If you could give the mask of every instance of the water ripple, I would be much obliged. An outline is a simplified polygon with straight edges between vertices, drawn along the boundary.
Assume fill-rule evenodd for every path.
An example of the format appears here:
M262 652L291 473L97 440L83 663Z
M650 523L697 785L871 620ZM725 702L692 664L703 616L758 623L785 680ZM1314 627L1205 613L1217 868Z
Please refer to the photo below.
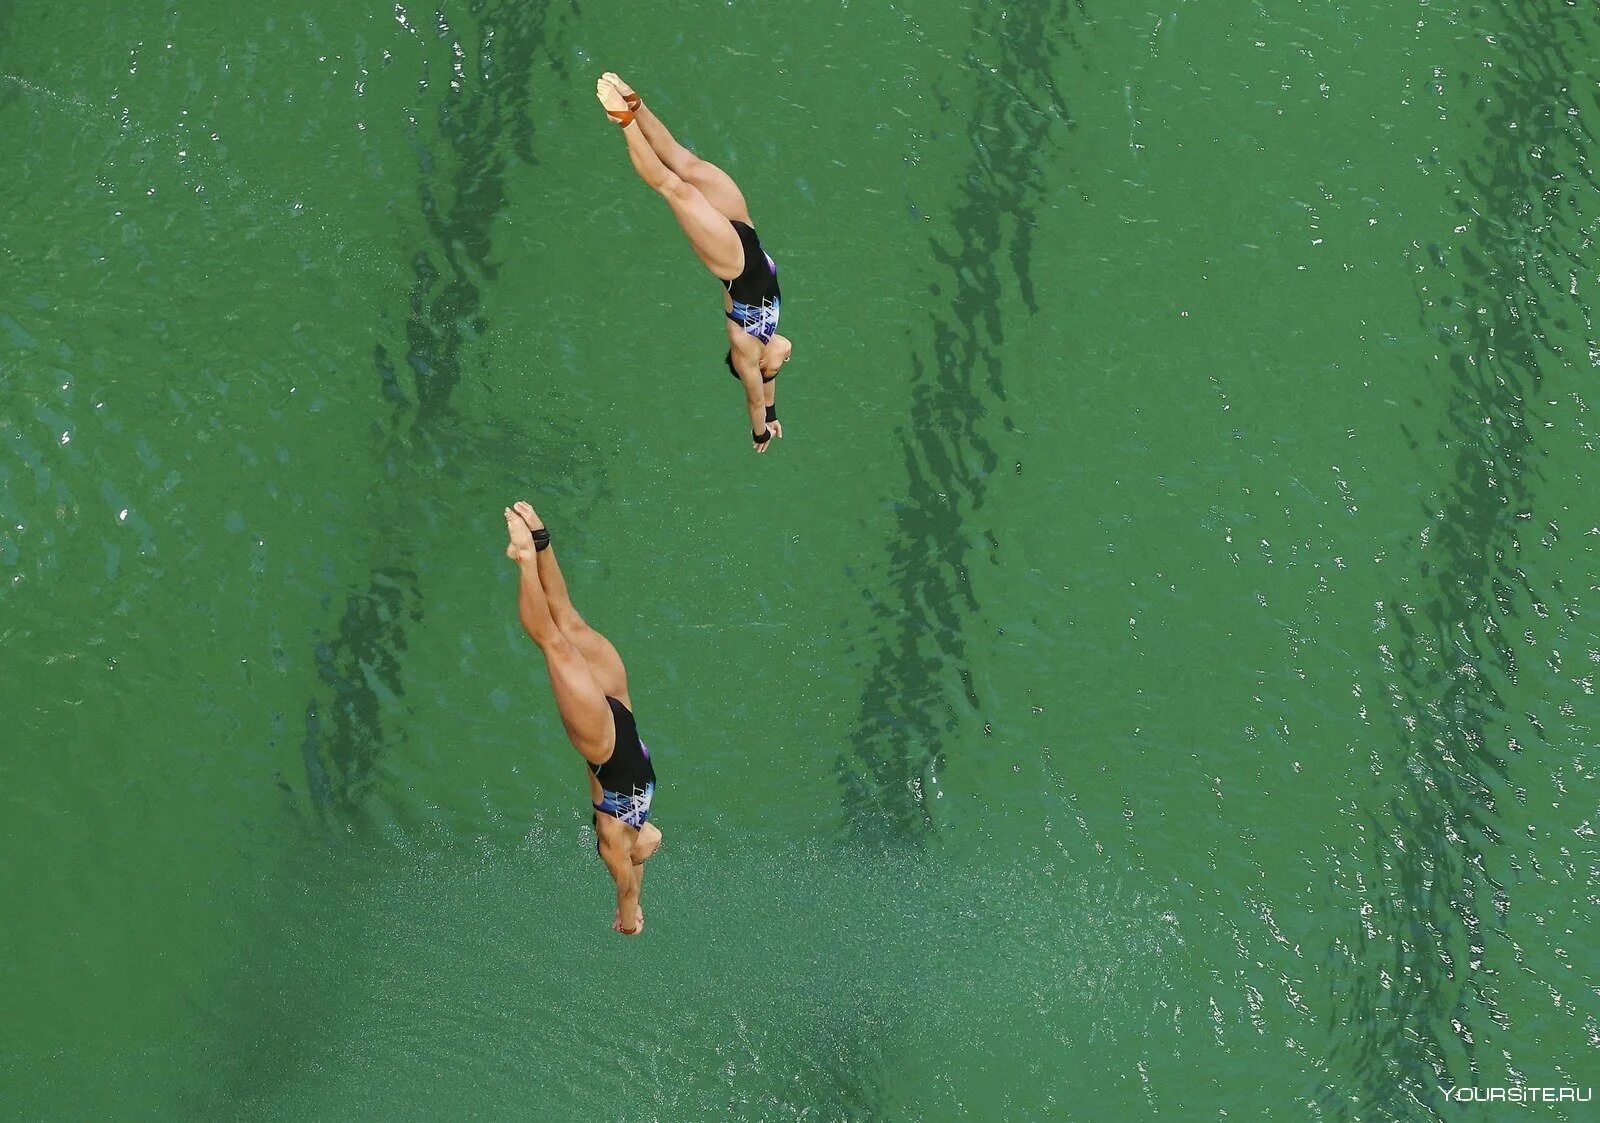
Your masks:
M1559 583L1542 589L1526 553L1543 526L1547 549L1558 536L1555 520L1538 512L1548 427L1537 424L1540 401L1576 390L1589 362L1582 341L1594 339L1592 308L1577 279L1594 273L1580 187L1593 192L1592 132L1572 93L1575 70L1600 44L1593 22L1564 3L1499 3L1486 95L1478 102L1486 147L1451 177L1462 241L1435 243L1416 255L1424 326L1438 337L1454 386L1439 437L1455 451L1452 471L1414 544L1415 577L1383 607L1382 693L1396 744L1378 767L1392 791L1388 807L1368 820L1371 877L1344 887L1363 901L1337 997L1349 1028L1334 1048L1358 1073L1360 1093L1328 1088L1321 1103L1337 1119L1449 1117L1437 1088L1516 1083L1531 1065L1550 1083L1570 1074L1556 1055L1514 1057L1504 1043L1513 1019L1505 997L1520 952L1506 924L1516 890L1510 832L1516 806L1526 800L1524 770L1575 745L1523 710L1525 661L1544 658L1536 630L1515 623L1549 616L1547 605L1568 599ZM1464 71L1460 85L1470 90L1482 74Z
M1036 212L1044 194L1039 162L1063 116L1051 72L1061 46L1074 44L1068 21L1082 9L1068 0L1007 10L988 4L978 9L966 62L979 84L966 132L972 153L951 218L957 241L931 240L932 255L946 275L931 291L936 298L949 286L948 306L931 316L931 362L919 350L911 356L914 378L902 454L909 480L907 497L897 505L896 529L888 545L887 593L873 600L870 642L875 652L849 754L840 761L846 816L853 832L863 839L902 841L922 837L932 826L928 787L937 783L945 739L957 725L957 693L974 709L980 706L961 627L979 608L968 570L977 552L998 547L992 535L975 531L968 522L984 501L988 478L999 462L987 422L995 403L1005 398L1000 353L1003 338L1001 262L1008 258L1030 313L1037 310L1029 269Z

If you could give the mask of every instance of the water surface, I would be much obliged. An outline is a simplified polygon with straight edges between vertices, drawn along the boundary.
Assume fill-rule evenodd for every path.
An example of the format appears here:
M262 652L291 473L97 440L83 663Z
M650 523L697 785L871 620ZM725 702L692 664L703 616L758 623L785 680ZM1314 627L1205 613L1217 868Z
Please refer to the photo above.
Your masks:
M0 1105L13 1118L355 1118L1495 1119L1495 1109L1445 1101L1439 1088L1600 1084L1595 824L1593 419L1597 18L1589 6L1542 2L1382 7L790 4L680 2L627 13L562 2L253 10L199 0L80 11L22 0L0 5L0 585L5 833ZM616 940L572 757L515 614L498 509L523 495L551 519L579 605L621 648L663 780L645 940ZM717 295L591 100L600 69L627 74L684 142L735 174L781 267L795 359L780 384L784 442L753 458L721 356Z

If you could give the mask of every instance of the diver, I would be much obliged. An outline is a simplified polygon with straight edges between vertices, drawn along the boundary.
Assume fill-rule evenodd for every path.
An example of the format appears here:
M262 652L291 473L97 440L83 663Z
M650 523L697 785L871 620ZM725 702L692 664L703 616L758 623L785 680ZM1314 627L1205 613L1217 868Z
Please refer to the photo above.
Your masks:
M648 820L655 791L655 774L650 756L637 731L624 665L613 645L584 621L571 602L545 526L528 503L520 501L504 511L509 540L506 552L520 571L518 608L522 625L543 654L557 708L569 739L588 764L588 779L599 855L616 883L617 907L612 930L631 936L643 933L644 916L640 900L644 862L661 846L662 832Z
M639 96L616 74L607 72L597 82L596 95L610 117L622 128L631 162L642 179L666 200L700 260L722 283L729 347L725 363L744 388L755 451L765 452L772 437L783 437L775 406L775 378L792 353L792 343L777 332L781 303L775 262L762 248L741 191L725 172L681 146Z

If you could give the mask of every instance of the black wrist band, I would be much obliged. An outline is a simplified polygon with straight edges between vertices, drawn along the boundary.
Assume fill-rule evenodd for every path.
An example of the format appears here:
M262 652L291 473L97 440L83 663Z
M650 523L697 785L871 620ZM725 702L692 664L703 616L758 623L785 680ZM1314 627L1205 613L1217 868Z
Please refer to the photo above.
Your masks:
M777 416L775 404L766 406L766 413L765 418L767 422L773 422L777 420Z
M772 435L769 430L764 432L752 434L754 443L758 445L764 445L770 441Z
M540 552L549 548L551 537L547 528L542 527L532 531L532 538L536 552Z

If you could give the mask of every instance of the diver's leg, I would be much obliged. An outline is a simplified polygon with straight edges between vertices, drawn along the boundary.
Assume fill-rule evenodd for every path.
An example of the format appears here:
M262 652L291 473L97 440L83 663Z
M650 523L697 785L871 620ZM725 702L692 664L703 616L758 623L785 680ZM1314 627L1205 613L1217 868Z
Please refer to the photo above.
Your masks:
M614 645L585 621L572 603L552 545L536 554L537 571L549 612L557 627L584 657L596 682L605 694L620 700L631 709L625 667ZM543 523L529 504L519 501L512 510L532 529L543 528Z
M743 245L727 217L711 204L696 186L664 164L644 136L636 118L623 129L630 160L642 180L666 200L696 253L709 270L724 281L737 277L744 269ZM615 87L602 79L597 85L597 95L608 110L624 110L625 101Z
M525 629L544 655L550 683L564 727L575 748L591 763L599 764L610 758L615 744L615 724L605 693L597 682L583 654L555 623L538 574L537 555L528 525L518 513L508 508L505 512L510 543L506 552L519 566L519 616Z
M753 225L744 196L732 178L716 165L700 158L676 140L648 105L641 102L635 111L635 118L652 149L668 168L699 189L709 202L725 217ZM607 73L602 77L626 97L635 91L615 73Z

